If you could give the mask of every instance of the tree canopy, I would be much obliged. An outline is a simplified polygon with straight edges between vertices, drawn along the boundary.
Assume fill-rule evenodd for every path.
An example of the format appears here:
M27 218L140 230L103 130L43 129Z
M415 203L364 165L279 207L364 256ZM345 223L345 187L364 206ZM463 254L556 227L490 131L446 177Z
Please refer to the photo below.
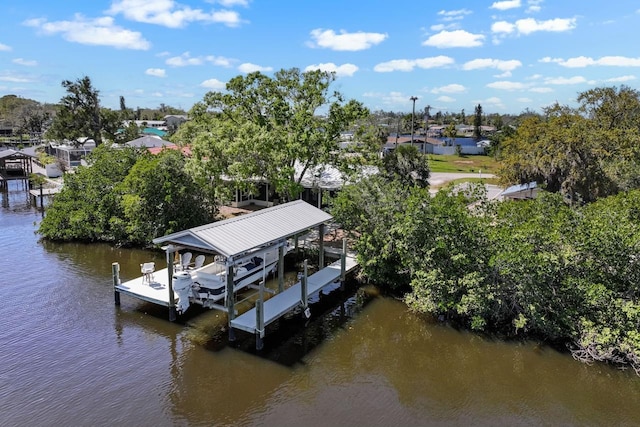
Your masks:
M206 223L212 221L215 213L215 206L203 191L184 170L185 160L180 152L175 150L165 150L155 156L144 150L129 148L116 149L104 145L95 149L88 158L89 167L78 167L75 173L65 175L63 189L53 200L40 224L39 233L45 237L54 240L103 241L121 245L150 246L153 238L166 234Z
M396 180L389 181L377 176L349 186L335 198L332 211L336 219L358 237L355 244L364 278L394 292L400 290L410 308L470 329L511 338L531 337L569 348L576 358L585 362L602 361L633 367L640 375L640 262L640 189L611 196L583 206L568 206L561 195L545 192L536 200L489 202L482 194L471 191L440 190L434 198L424 189L404 185Z
M306 171L328 162L348 171L352 160L341 158L338 144L340 133L356 122L368 116L368 111L361 103L354 101L344 102L341 93L330 91L330 85L336 79L334 74L317 70L304 72L295 68L276 72L272 78L258 72L233 78L227 83L226 92L209 92L190 112L191 120L182 125L172 140L179 144L189 144L193 155L190 167L203 182L214 183L216 188L221 189L224 180L232 182L235 186L247 189L256 179L268 181L284 199L295 197L301 190L300 182ZM360 129L361 134L366 134L365 129Z
M556 104L545 109L543 116L532 116L525 119L513 135L501 142L502 167L499 174L503 183L507 184L534 181L543 184L549 191L559 192L572 202L585 203L623 191L640 187L640 92L624 86L620 88L597 88L578 94L579 107L573 108Z
M52 139L59 140L68 140L77 145L83 144L86 138L92 138L98 146L102 141L102 130L99 99L99 91L93 88L90 78L85 76L74 81L64 80L62 85L68 93L61 98L57 112L50 127L47 131L47 136Z

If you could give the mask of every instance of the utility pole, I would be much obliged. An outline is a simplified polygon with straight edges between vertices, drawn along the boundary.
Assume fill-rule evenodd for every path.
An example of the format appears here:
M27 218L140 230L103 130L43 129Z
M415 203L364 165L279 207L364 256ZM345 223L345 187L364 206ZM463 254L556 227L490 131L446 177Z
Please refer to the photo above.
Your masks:
M413 146L414 134L414 127L415 107L415 103L418 98L414 96L410 97L410 100L413 101L412 117L411 124L411 146Z

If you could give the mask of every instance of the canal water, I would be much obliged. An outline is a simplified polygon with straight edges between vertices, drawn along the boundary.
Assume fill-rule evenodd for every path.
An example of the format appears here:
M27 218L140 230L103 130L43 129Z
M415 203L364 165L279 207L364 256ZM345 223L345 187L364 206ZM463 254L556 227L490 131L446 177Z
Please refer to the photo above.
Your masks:
M256 355L251 337L230 345L219 328L226 323L218 312L196 310L180 323L168 323L166 310L123 296L120 308L115 307L111 279L111 262L120 262L124 279L137 275L140 262L156 259L160 263L163 255L147 251L112 248L106 245L54 244L40 241L34 232L43 214L32 205L22 183L12 182L7 192L0 192L0 295L0 425L5 426L234 426L257 425L271 426L564 425L640 425L640 379L630 372L599 365L587 366L541 344L498 342L428 321L409 312L401 302L377 296L372 289L337 290L314 303L309 321L295 315L266 337L266 351Z

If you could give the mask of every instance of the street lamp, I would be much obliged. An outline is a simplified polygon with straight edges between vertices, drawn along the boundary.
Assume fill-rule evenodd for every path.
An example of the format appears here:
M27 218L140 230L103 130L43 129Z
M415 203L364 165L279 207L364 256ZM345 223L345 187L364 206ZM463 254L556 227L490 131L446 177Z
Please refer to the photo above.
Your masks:
M414 96L410 97L410 100L413 101L412 117L411 124L411 146L413 146L414 134L414 127L415 107L415 103L418 98Z

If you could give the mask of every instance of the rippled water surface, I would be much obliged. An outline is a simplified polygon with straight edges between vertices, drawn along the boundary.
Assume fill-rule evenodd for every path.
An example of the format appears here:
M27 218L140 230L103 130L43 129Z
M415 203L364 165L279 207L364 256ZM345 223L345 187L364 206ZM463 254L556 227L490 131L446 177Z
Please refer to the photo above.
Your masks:
M314 302L312 319L306 323L297 316L285 320L267 336L265 352L255 355L252 337L242 336L240 342L230 346L220 329L226 322L220 313L197 310L177 323L168 323L166 310L123 296L120 308L115 307L111 279L111 262L120 262L124 279L135 277L142 261L162 262L163 254L98 245L43 243L34 233L42 214L31 205L23 184L12 181L7 192L0 192L0 293L0 426L80 426L133 425L137 426L210 425L326 426L342 425L640 425L640 380L635 375L603 366L585 366L549 348L532 344L494 342L440 325L431 324L407 311L402 303L378 297L364 289L333 293Z

